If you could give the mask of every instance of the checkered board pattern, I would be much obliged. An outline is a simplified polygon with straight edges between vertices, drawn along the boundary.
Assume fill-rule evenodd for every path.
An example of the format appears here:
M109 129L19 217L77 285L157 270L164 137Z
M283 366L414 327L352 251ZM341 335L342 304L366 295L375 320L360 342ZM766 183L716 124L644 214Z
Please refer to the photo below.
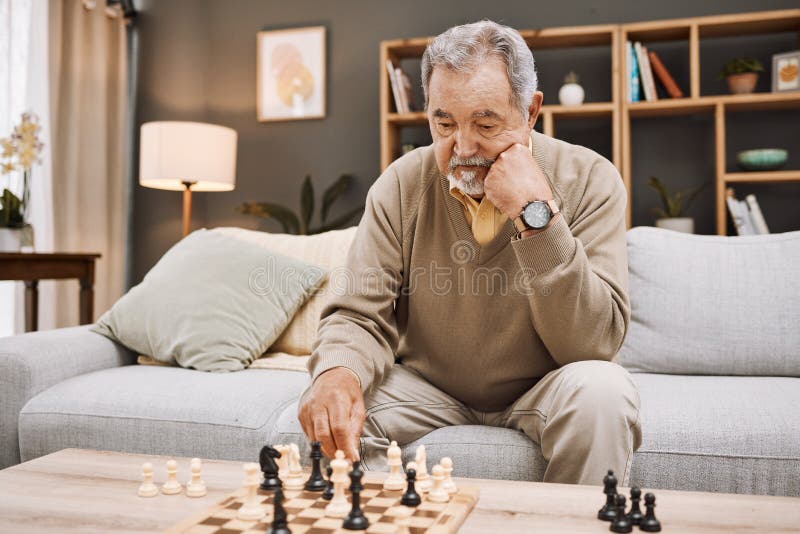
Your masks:
M399 505L403 491L383 491L382 483L366 482L361 493L362 510L371 523L366 533L387 534L408 532L412 534L433 533L455 533L476 504L479 492L477 487L459 486L459 492L453 495L448 503L433 503L424 498L420 506L411 508ZM231 495L214 507L167 530L166 533L211 534L263 533L269 529L273 518L272 492L258 490L266 515L259 521L244 521L237 519L237 512L244 502L244 495L241 491ZM353 532L342 529L343 519L326 517L323 510L329 502L321 498L321 492L293 491L284 490L284 507L287 511L289 526L292 534L327 534Z

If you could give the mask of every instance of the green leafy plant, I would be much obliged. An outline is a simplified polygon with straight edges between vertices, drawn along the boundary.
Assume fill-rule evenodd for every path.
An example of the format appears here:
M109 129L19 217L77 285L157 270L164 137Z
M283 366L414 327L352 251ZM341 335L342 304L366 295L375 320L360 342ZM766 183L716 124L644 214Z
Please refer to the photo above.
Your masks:
M21 199L8 189L6 188L0 198L0 228L4 227L15 228L20 228L25 225L23 213L23 204Z
M764 71L763 65L756 59L749 57L737 57L726 63L718 75L717 79L722 79L731 75L747 73L755 73Z
M349 187L353 179L351 175L343 174L330 186L324 191L320 213L321 224L312 228L311 223L315 207L315 198L314 189L310 176L306 176L301 188L301 211L300 216L290 209L278 204L266 202L246 202L237 207L237 212L263 218L274 219L282 225L284 232L292 234L308 235L320 233L344 227L363 211L364 205L348 211L332 220L328 221L328 217L332 205Z
M674 218L684 216L689 207L698 195L710 182L706 182L697 187L680 191L670 194L666 187L658 178L651 176L648 181L648 185L657 191L663 203L663 208L653 208L653 211L659 216L663 218Z
M571 71L565 76L564 80L564 84L578 84L580 79L578 75L578 74L573 71Z

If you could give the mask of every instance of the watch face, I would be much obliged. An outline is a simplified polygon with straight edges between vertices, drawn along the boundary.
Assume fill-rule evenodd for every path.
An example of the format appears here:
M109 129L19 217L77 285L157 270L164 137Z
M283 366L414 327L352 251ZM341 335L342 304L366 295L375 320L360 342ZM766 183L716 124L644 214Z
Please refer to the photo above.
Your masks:
M522 217L525 223L532 228L537 229L543 228L547 225L551 218L551 211L546 202L540 201L535 201L527 204L523 212Z

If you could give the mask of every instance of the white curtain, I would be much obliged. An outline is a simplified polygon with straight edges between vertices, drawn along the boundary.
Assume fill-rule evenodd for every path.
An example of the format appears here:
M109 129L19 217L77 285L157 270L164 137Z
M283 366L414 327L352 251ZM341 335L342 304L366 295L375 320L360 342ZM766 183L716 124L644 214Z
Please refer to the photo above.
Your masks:
M51 252L53 248L52 140L51 135L49 55L48 33L49 29L48 4L43 0L0 0L0 137L6 137L20 120L21 114L27 110L39 116L41 127L40 138L44 144L40 165L34 164L30 186L30 203L29 218L35 233L35 249L39 252ZM24 328L23 284L19 282L0 282L0 336L23 332ZM55 282L43 281L39 285L39 329L55 328ZM17 193L21 192L21 174L0 176L0 187L8 186Z

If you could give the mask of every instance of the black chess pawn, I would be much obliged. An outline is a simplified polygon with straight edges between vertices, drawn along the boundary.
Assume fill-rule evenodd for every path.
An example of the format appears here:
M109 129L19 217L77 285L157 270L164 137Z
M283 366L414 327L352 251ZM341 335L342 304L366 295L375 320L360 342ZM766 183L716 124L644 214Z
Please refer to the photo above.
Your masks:
M416 473L416 469L408 469L407 473L407 488L401 499L401 504L405 506L414 507L421 505L421 496L416 491L415 487Z
M656 519L654 511L656 498L654 494L648 493L644 497L646 512L639 525L640 530L644 532L661 532L661 523Z
M321 497L326 500L332 500L334 493L334 488L333 483L331 479L332 475L332 469L329 465L326 470L327 478L327 485Z
M352 507L350 512L343 522L342 527L347 530L366 530L369 526L369 521L363 513L360 504L360 493L363 489L361 482L364 473L356 466L350 473L351 484L349 488L351 495Z
M267 531L267 534L292 534L288 526L287 513L283 505L284 496L281 488L279 486L275 491L273 498L273 520L271 524L271 528Z
M320 463L322 456L320 441L312 441L311 448L310 457L312 461L312 472L304 487L305 490L313 492L320 492L326 489L327 483L322 475L321 470Z
M282 487L282 482L278 476L278 467L275 459L280 458L282 454L277 450L269 445L265 445L260 452L259 458L261 470L263 474L263 479L259 487L264 490L273 490Z
M631 501L631 508L627 515L629 520L631 521L632 525L639 525L643 516L640 509L640 502L641 490L637 487L632 487L630 491Z
M626 497L623 495L616 495L616 518L611 522L610 531L617 533L628 533L632 532L633 526L631 522L628 518L625 512L626 502Z
M606 496L606 502L603 507L599 510L597 515L598 519L606 521L613 521L616 516L616 503L615 499L617 494L617 480L612 470L608 470L607 475L603 478L604 488L603 492Z

